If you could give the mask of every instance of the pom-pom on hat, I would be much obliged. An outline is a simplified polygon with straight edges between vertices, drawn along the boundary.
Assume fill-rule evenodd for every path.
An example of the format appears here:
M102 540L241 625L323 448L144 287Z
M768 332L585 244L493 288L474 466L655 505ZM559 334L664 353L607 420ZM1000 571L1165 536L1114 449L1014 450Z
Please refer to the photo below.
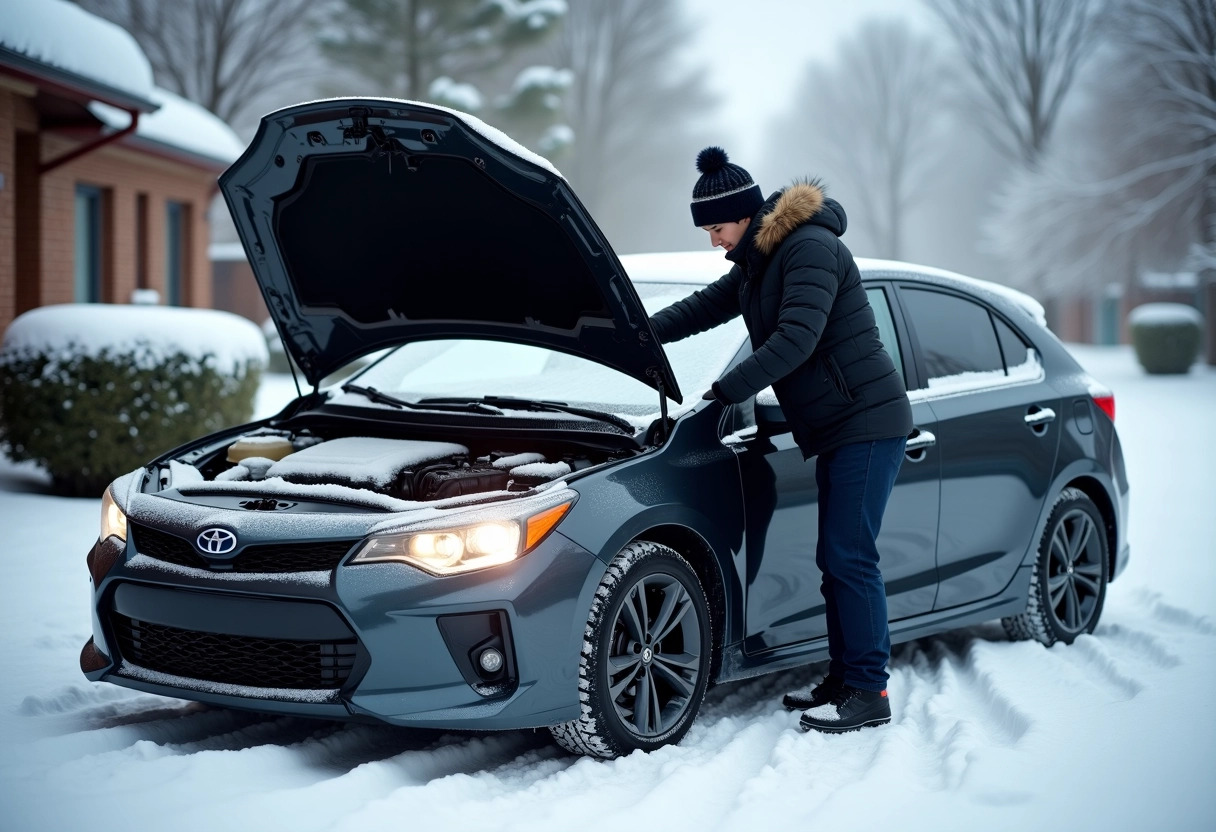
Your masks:
M727 154L721 147L711 146L701 150L697 157L696 165L701 175L694 187L691 208L694 224L698 226L704 226L750 218L760 209L764 201L759 187L745 169L729 162Z

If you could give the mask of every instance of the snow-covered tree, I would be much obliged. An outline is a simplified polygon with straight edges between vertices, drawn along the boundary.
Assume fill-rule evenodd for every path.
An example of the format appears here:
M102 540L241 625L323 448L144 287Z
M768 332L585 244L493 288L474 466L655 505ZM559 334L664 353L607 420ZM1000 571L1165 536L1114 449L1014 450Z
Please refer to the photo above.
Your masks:
M810 65L792 103L792 111L773 131L773 154L825 178L830 185L840 184L856 199L859 210L850 211L850 225L861 230L871 241L869 254L898 260L904 256L904 224L911 208L925 200L916 198L942 154L944 122L942 106L946 75L944 66L934 57L934 45L929 38L911 31L901 21L869 20L839 46L839 60L832 65Z
M692 164L695 141L689 137L690 126L711 108L702 71L681 62L676 48L690 37L679 0L569 0L569 12L553 47L555 64L572 72L573 81L566 98L566 111L573 145L562 169L593 214L622 229L627 221L632 230L613 239L639 240L648 220L642 206L662 206L659 210L676 210L679 205L668 206L656 192L661 188L672 193L672 171L685 171L689 193L696 174ZM681 188L678 199L687 202ZM662 239L651 244L662 247Z
M1102 0L925 0L952 34L979 88L976 98L982 118L979 124L992 141L1009 155L1029 165L1036 164L1047 144L1066 96L1075 79L1078 68L1094 43L1094 28Z
M254 112L259 96L294 79L295 83L316 70L308 65L314 3L309 0L132 0L76 0L85 9L115 22L131 33L150 60L158 84L202 106L230 124Z
M330 14L321 35L322 48L329 57L374 83L374 93L420 99L426 98L436 80L446 77L453 83L468 83L498 67L515 52L551 34L566 14L566 0L336 0L330 7Z

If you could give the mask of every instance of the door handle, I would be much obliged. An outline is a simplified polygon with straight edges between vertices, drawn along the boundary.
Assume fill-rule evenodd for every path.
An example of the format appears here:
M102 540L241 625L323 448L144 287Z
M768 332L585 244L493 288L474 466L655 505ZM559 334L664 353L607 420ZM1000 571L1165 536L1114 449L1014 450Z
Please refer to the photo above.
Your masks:
M914 429L907 439L905 447L905 457L911 462L920 462L925 458L927 449L936 444L936 438L934 434L926 430Z
M1037 435L1041 435L1046 432L1047 425L1057 417L1053 409L1047 408L1041 408L1034 406L1024 417L1024 421Z

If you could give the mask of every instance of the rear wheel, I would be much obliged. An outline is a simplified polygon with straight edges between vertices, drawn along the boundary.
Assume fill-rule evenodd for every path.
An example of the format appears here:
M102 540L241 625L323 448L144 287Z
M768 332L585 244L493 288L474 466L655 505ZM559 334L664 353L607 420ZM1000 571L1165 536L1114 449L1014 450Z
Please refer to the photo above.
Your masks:
M649 751L680 740L694 721L707 687L712 647L709 612L704 592L694 571L680 554L668 547L644 540L631 543L614 557L598 587L587 623L579 671L580 718L549 729L558 743L571 752L611 759L638 749Z
M1104 601L1109 572L1108 544L1101 514L1091 499L1079 489L1069 488L1063 491L1053 507L1041 541L1031 585L1027 612L1001 620L1006 630L1013 639L1034 639L1048 645L1058 641L1071 644L1081 633L1092 633L1098 622Z

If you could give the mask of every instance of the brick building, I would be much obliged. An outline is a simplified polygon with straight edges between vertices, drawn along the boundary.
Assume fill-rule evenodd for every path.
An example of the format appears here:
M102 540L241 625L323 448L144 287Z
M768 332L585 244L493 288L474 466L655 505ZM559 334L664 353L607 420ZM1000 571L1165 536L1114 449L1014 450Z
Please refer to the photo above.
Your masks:
M243 150L243 144L225 124L201 108L153 85L150 65L134 40L122 29L61 0L44 0L38 3L17 3L0 16L0 332L20 313L41 305L72 302L131 302L135 289L156 290L161 303L205 307L213 305L207 210L216 192L216 177Z

